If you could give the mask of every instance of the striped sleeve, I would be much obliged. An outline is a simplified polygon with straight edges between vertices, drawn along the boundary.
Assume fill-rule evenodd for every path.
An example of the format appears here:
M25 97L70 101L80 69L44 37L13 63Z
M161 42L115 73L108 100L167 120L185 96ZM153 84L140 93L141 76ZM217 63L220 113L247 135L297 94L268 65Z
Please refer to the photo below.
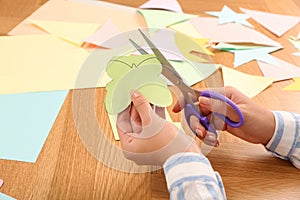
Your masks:
M175 200L182 200L186 199L191 200L195 199L199 200L206 199L226 199L225 192L221 178L219 174L213 170L211 165L208 159L204 155L190 152L186 152L173 155L167 160L163 166L167 182L168 189L170 193L170 199Z
M300 115L294 113L279 111L273 112L275 118L276 126L274 135L266 146L266 148L276 156L286 160L290 160L294 166L300 169L300 133L299 135L300 129Z

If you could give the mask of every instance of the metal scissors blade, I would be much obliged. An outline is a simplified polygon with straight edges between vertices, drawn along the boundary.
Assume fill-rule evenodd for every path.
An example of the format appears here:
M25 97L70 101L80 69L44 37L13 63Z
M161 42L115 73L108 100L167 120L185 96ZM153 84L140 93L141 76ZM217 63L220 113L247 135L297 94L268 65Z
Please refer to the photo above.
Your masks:
M139 29L140 32L155 55L162 65L163 68L162 73L165 77L181 90L181 91L186 99L187 100L189 99L188 93L195 93L195 91L184 83L182 78L181 77L177 72L175 69L162 53L158 49L144 33ZM129 39L129 40L134 47L142 54L148 54L148 52L146 51L135 42L131 39Z

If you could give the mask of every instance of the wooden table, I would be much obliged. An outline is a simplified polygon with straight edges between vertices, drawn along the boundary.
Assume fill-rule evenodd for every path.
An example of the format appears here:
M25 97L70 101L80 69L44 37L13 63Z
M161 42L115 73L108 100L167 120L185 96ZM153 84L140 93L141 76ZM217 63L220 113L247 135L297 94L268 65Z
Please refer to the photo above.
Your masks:
M0 191L19 199L160 199L169 199L163 172L160 170L153 172L139 174L127 173L112 169L97 161L86 149L78 136L72 113L72 90L67 97L49 135L36 163L27 163L4 160L0 160L0 176L5 182ZM300 199L300 171L293 167L290 163L271 156L262 146L246 143L224 132L221 139L221 146L213 150L208 156L213 166L222 176L228 199ZM246 0L242 1L238 0L179 0L185 12L205 16L204 11L220 10L225 3L237 12L239 7L300 16L300 0ZM253 99L269 109L293 111L300 113L299 101L300 97L300 92L285 91L281 89L293 81L289 80L275 83ZM0 0L0 35L6 35L11 29L43 4L46 0L29 0L25 1L19 0ZM249 21L260 31L283 45L284 49L273 54L277 57L299 66L300 59L290 54L297 50L286 40L291 35L295 36L300 31L300 23L282 37L278 38L251 19ZM231 67L233 62L233 55L229 53L217 53L214 61ZM241 71L256 75L262 75L257 65L254 61L237 68ZM115 145L120 145L112 139L111 132L106 113L101 111L96 115L105 126L105 131ZM118 0L110 0L110 2L136 7L142 4L145 0L130 1ZM103 89L98 89L97 94L99 98L98 106L103 107L103 99L104 93ZM111 156L111 151L106 153Z

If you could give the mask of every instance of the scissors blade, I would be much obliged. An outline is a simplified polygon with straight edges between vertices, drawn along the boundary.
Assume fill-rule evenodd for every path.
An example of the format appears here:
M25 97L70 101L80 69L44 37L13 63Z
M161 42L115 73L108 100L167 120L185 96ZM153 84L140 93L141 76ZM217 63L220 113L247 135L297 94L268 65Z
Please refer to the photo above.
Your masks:
M174 84L177 84L175 83L179 81L177 80L183 81L181 77L177 72L175 69L162 53L159 50L145 34L139 29L138 29L141 34L153 52L159 61L162 65L163 67L162 74L167 78ZM174 79L174 75L175 75L177 79Z
M131 42L131 43L136 49L138 51L143 55L148 54L148 52L146 51L135 42L131 39L128 40Z

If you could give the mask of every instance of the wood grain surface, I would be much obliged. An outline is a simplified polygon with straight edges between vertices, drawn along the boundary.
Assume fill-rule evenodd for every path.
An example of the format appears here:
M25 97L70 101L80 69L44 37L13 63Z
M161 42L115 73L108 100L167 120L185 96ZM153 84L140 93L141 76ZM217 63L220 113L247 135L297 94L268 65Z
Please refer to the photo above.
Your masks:
M103 101L105 93L104 89L70 91L50 132L46 142L40 154L36 163L27 163L5 160L0 160L0 178L4 180L4 184L0 191L18 199L65 199L76 199L80 200L103 199L168 199L169 197L164 176L162 170L144 173L131 173L120 171L109 166L113 162L123 165L134 166L128 161L123 161L118 152L120 144L114 141L106 112L104 112ZM262 146L246 143L226 133L222 133L221 138L221 144L219 148L214 148L208 156L215 170L219 172L223 179L228 199L300 199L300 171L293 167L290 163L271 156ZM234 10L239 12L239 7L299 16L300 10L300 0L294 0L195 0L178 0L185 12L202 16L206 16L205 11L220 10L226 4ZM253 99L257 102L272 110L285 110L300 113L300 92L285 91L281 89L289 84L292 80L288 80L275 83ZM5 35L15 26L46 2L45 0L0 0L0 35ZM98 155L92 155L83 144L78 134L78 125L76 121L77 115L87 115L91 106L95 115L95 119L99 124L110 145L103 144L99 145L106 150ZM249 19L255 28L269 37L281 43L284 49L274 53L275 56L296 65L300 66L300 57L292 56L291 53L297 51L287 39L290 35L295 36L300 30L300 23L279 39L253 20ZM241 71L256 75L262 75L257 63L253 61L237 68ZM225 52L216 54L214 58L216 63L220 63L232 67L233 55ZM110 2L137 7L146 1L140 0L132 1L126 0L110 0ZM81 104L88 95L95 100L93 105ZM97 160L100 155L111 162L104 164Z

